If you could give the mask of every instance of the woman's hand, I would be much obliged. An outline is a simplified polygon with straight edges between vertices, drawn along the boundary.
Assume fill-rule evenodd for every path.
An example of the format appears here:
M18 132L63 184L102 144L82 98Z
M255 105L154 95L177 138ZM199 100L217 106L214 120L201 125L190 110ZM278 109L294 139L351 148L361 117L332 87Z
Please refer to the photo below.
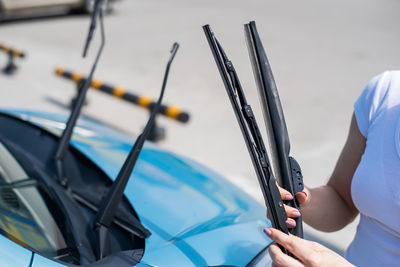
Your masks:
M284 247L299 259L298 260L283 253L279 247L275 244L272 244L269 249L269 253L273 261L273 266L278 267L285 267L287 266L294 267L307 266L314 267L347 266L354 266L347 261L342 257L336 253L318 243L305 240L293 235L288 235L278 230L271 228L265 228L264 231L267 235L277 243Z
M294 228L296 225L295 221L290 218L297 218L301 216L301 213L296 209L292 207L285 205L284 205L288 218L286 222L288 228ZM303 207L309 203L311 198L310 190L307 188L305 186L303 191L296 194L295 196L301 207ZM282 188L277 184L277 186L280 192L281 198L283 200L291 200L294 198L293 197L290 192Z

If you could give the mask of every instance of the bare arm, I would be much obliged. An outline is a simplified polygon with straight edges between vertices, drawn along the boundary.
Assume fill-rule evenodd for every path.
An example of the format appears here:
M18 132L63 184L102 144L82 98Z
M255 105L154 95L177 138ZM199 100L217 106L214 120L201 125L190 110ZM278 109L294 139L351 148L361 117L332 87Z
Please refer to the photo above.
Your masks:
M366 140L359 131L354 114L353 113L348 137L327 185L311 189L305 188L304 192L297 193L296 197L299 201L302 208L302 215L305 222L319 230L328 232L338 230L342 228L352 221L357 216L358 212L351 198L351 184L353 176L364 152L366 145ZM297 259L287 256L275 245L271 245L269 252L273 261L273 266L308 266L312 267L317 266L353 266L339 255L317 243L304 240L292 235L287 235L275 229L269 229L265 228L265 233L276 242L285 247L295 255ZM301 215L293 208L285 206L286 211L289 217L297 217ZM281 188L280 191L282 199L287 199L292 198L288 191ZM293 227L294 220L289 218L288 221L292 221L292 224L287 222L289 227Z
M309 193L310 198L307 205L302 208L302 213L304 221L318 230L329 232L339 230L351 222L357 216L358 212L351 198L351 182L356 169L364 152L366 144L366 140L359 131L354 114L353 113L348 137L337 162L334 170L326 186L317 187L313 189L309 189Z

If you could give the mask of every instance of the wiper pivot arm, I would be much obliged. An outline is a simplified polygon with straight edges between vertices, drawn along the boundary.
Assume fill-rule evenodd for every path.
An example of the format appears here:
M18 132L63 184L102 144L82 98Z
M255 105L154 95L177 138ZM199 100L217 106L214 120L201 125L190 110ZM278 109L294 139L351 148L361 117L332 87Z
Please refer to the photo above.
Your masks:
M94 33L97 23L97 17L101 15L100 14L102 15L102 10L103 2L106 0L95 0L93 4L93 9L91 17L91 21L88 33L85 44L83 54L83 55L81 56L86 57L90 43L93 37Z
M129 213L118 210L113 221L114 224L128 232L140 238L146 238L150 236L151 232L143 226L140 222L136 217ZM72 194L73 198L82 205L97 213L99 209L98 208L99 205L93 203L98 203L99 201L94 199L90 194L79 192L75 189Z
M93 76L104 47L105 45L105 36L103 18L103 12L101 7L98 7L96 14L94 12L92 17L91 28L94 22L98 18L100 22L101 40L100 46L88 77L81 85L80 89L78 91L78 95L75 102L73 106L65 128L63 132L58 145L56 151L54 158L55 165L57 178L60 184L64 187L68 187L68 179L65 174L64 165L64 158L66 154L73 132L76 123L81 111L83 105L85 100L86 94L89 88L93 78ZM105 0L97 0L96 3L98 4ZM92 32L93 31L89 31L89 36Z
M101 259L105 256L107 249L107 241L108 229L114 219L115 214L124 192L126 186L142 149L145 141L149 135L159 109L164 93L166 85L171 64L179 47L179 43L174 43L172 47L170 57L166 67L160 94L156 104L154 107L143 131L137 138L124 163L115 181L107 194L103 199L101 203L94 223L94 227L97 231L98 235L98 258Z
M26 178L28 179L19 180L15 182L9 183L0 184L0 189L4 188L7 189L13 189L29 187L38 185L38 181L36 179L32 178Z

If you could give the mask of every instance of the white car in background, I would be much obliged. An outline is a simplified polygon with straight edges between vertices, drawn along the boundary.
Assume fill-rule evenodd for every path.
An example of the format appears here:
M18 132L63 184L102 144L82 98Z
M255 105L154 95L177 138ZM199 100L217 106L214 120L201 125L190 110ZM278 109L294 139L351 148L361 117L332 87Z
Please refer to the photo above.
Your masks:
M44 14L69 11L83 13L89 13L93 10L94 0L0 0L0 20L3 18L27 16L35 15L40 14ZM105 9L107 13L111 12L112 8L112 4L113 0L108 0Z

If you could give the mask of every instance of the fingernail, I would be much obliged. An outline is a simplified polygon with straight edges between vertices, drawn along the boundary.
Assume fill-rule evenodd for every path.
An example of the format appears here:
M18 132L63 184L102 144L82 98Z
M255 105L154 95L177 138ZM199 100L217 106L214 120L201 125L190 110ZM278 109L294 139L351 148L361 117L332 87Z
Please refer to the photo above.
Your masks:
M288 194L286 195L285 196L285 200L292 200L293 198L293 196L289 194Z
M295 227L296 225L296 223L294 221L288 220L287 219L286 224L290 227Z
M272 232L269 228L264 228L263 230L266 235L271 236Z
M302 216L301 215L301 213L297 211L293 211L291 214L291 216L298 217Z

